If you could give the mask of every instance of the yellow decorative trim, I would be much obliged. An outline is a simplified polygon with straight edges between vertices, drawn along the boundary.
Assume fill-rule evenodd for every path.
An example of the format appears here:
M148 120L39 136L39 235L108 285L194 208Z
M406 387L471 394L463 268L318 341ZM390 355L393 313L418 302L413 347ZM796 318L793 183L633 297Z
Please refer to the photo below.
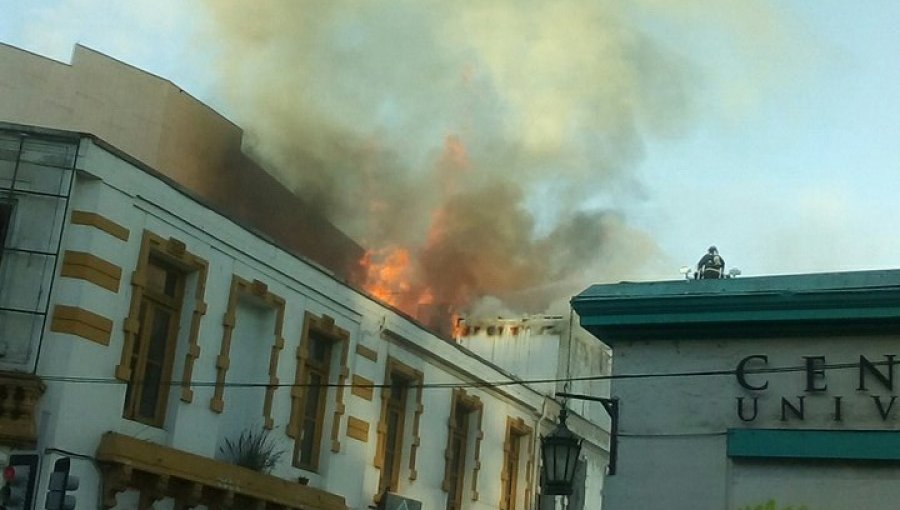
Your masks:
M378 354L375 350L360 344L356 344L356 353L361 356L374 362L377 362Z
M409 471L410 469L409 479L414 481L417 477L416 465L417 451L421 442L419 431L421 416L424 410L422 402L423 394L424 375L422 371L414 369L394 358L389 356L387 360L384 380L385 384L381 392L381 409L379 421L376 430L376 454L373 462L374 466L380 470L384 467L385 446L387 426L387 406L390 393L389 383L392 373L398 374L402 377L411 381L411 385L417 388L410 452Z
M149 231L144 230L137 264L131 278L132 294L128 317L123 322L124 340L120 362L115 371L116 378L128 382L131 377L130 363L140 322L140 308L146 285L146 272L151 253L179 268L186 273L197 273L196 284L194 295L194 303L181 385L181 401L191 402L193 397L191 382L194 363L201 353L198 340L201 320L206 313L207 307L204 301L205 287L208 271L207 261L187 251L184 243L171 238L167 240Z
M350 437L363 442L368 442L369 423L353 416L348 416L347 427L347 435Z
M481 467L480 455L482 442L484 437L483 426L483 405L479 399L475 403L477 414L477 428L475 438L474 462L472 470L471 499L476 502L479 499L478 484ZM477 399L476 396L471 398Z
M269 371L269 382L267 386L263 406L264 427L270 430L274 428L274 420L272 416L272 410L274 399L274 393L279 384L277 373L278 359L284 344L284 340L282 336L285 311L285 303L284 299L268 291L268 286L259 280L249 281L233 274L230 290L227 309L223 320L224 330L219 354L216 361L217 374L213 397L210 402L210 407L214 412L221 413L224 409L224 395L226 375L230 365L230 351L233 332L236 325L236 315L240 294L251 295L276 312L273 341L270 354Z
M352 382L351 393L354 395L366 400L371 401L374 396L374 382L361 376L354 374L352 377Z
M525 435L528 446L528 459L526 463L526 477L525 500L525 508L531 508L531 504L532 496L534 492L533 481L536 463L535 456L535 443L532 437L532 429L526 426L527 433ZM524 426L524 421L521 422Z
M175 498L174 508L188 508L202 505L208 508L277 508L287 510L348 510L344 497L326 491L209 458L107 431L102 437L95 456L103 476L102 506L107 509L116 506L116 494L128 488L137 488L141 493L141 500L150 505L153 499Z
M533 474L535 462L534 442L531 438L533 432L532 428L528 426L522 418L517 418L507 417L506 433L503 448L503 461L501 465L501 487L505 487L507 480L507 476L506 467L512 446L512 438L515 436L522 437L528 445L528 456L526 461L525 482L525 509L531 508L531 501L533 490ZM505 490L501 490L501 496L499 508L502 510L508 509L509 503L506 497ZM520 440L520 449L522 443ZM519 476L516 472L515 476Z
M84 309L77 307L62 305L55 305L50 329L55 332L71 334L90 340L105 346L109 346L113 322L109 319Z
M130 233L128 229L113 221L97 213L85 211L75 210L71 216L71 223L80 225L91 226L96 228L106 233L123 241L128 241Z
M423 401L423 383L424 377L422 371L414 370L415 380L418 381L416 396L416 406L414 412L412 437L411 442L409 466L410 471L409 480L415 480L417 477L416 462L418 449L421 445L420 428L421 416L424 410Z
M303 384L306 379L306 364L310 334L312 332L340 346L340 362L337 385L335 389L335 400L331 434L331 451L339 453L341 445L339 438L341 418L345 412L344 395L344 387L349 377L349 351L350 337L349 332L336 325L333 318L323 314L320 318L309 312L306 312L300 342L296 352L297 366L295 373L295 385L291 392L291 409L289 421L286 431L288 436L298 440L300 429L300 417L303 409L306 393Z
M448 450L452 447L450 442L456 425L456 416L457 404L461 404L466 410L467 414L478 413L475 434L475 445L471 487L472 491L472 500L477 500L479 496L477 491L478 481L478 476L481 466L480 459L481 445L484 435L482 428L483 410L483 403L478 396L470 395L463 389L454 389L452 393L448 423L448 442L445 451L445 463L444 478L442 484L442 490L446 492L450 486L451 465L452 453Z
M62 262L61 276L85 280L115 293L118 292L122 272L121 268L107 261L92 254L84 252L67 250L64 254Z

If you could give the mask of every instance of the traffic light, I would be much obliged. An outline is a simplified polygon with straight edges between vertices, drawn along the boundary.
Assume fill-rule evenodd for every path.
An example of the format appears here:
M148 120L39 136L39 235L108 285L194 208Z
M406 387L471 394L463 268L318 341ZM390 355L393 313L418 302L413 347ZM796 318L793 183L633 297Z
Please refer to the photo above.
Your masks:
M76 499L74 495L67 494L68 491L75 491L79 485L79 477L69 474L70 466L70 458L66 457L62 457L55 462L53 471L50 476L45 504L45 510L74 510L76 505Z
M34 486L34 476L37 470L37 455L33 454L25 455L10 455L8 465L4 468L2 473L3 485L0 489L0 510L29 510L31 506L32 495Z

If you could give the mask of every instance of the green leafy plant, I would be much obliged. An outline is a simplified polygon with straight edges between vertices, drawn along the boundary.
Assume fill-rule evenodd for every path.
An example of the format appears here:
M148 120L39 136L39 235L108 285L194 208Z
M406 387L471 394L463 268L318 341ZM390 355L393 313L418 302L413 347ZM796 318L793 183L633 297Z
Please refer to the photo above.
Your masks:
M269 437L267 430L260 430L244 429L236 442L226 438L224 445L219 448L220 453L224 456L227 461L233 464L267 474L272 470L285 451L277 448L275 441Z

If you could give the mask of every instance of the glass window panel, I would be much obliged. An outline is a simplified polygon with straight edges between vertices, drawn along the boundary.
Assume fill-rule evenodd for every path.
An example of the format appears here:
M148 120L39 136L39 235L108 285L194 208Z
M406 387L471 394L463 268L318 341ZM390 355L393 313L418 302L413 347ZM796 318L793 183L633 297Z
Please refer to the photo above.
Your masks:
M14 218L7 236L6 246L13 248L56 253L58 245L59 232L64 220L65 212L65 199L52 197L21 194L15 194L16 208Z
M154 311L153 324L148 353L148 360L158 363L162 363L165 358L169 337L172 312L163 308L157 307Z
M139 415L143 417L151 418L155 418L159 395L163 368L162 364L152 363L148 363L145 369L143 385L142 384Z
M6 134L0 134L0 161L16 161L20 145L20 138L17 136L13 136Z
M4 247L9 224L11 222L13 210L13 203L0 201L0 250ZM0 257L2 257L2 253L0 253Z
M134 390L133 386L134 380L137 376L138 364L142 347L142 339L145 334L146 330L148 308L147 301L143 301L140 306L139 317L139 328L137 333L134 338L134 343L131 356L130 364L131 378L126 386L125 405L125 409L130 409Z
M0 188L10 188L12 184L12 179L19 150L19 138L0 135Z
M323 364L328 361L330 352L330 342L326 341L319 337L310 335L309 356L310 359Z
M19 166L15 176L14 189L19 190L61 195L68 195L72 171L70 168L64 168L42 165L34 163L22 162Z
M6 250L0 262L0 307L45 313L54 264L54 256L25 253Z
M10 310L0 310L0 355L0 360L5 364L22 364L27 363L37 347L40 334L44 319L44 315L23 313Z
M175 270L169 267L166 271L165 279L164 294L170 297L176 297L177 287L178 289L178 283L180 280L180 274Z
M74 164L75 157L77 150L77 145L70 143L60 143L60 142L29 138L25 140L22 148L21 161L66 168L71 168Z
M165 288L167 276L167 270L156 261L151 259L150 263L147 265L146 282L146 287L148 291L158 294L165 294Z

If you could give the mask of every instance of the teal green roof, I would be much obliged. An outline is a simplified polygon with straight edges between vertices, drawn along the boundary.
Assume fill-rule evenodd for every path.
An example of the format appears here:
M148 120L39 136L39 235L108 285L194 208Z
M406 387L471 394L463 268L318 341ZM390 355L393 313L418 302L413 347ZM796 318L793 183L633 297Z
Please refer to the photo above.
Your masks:
M581 325L606 342L624 339L736 337L819 334L823 332L844 333L868 332L883 333L900 330L900 270L850 272L736 278L716 280L685 280L594 285L574 297L570 302L581 319Z

